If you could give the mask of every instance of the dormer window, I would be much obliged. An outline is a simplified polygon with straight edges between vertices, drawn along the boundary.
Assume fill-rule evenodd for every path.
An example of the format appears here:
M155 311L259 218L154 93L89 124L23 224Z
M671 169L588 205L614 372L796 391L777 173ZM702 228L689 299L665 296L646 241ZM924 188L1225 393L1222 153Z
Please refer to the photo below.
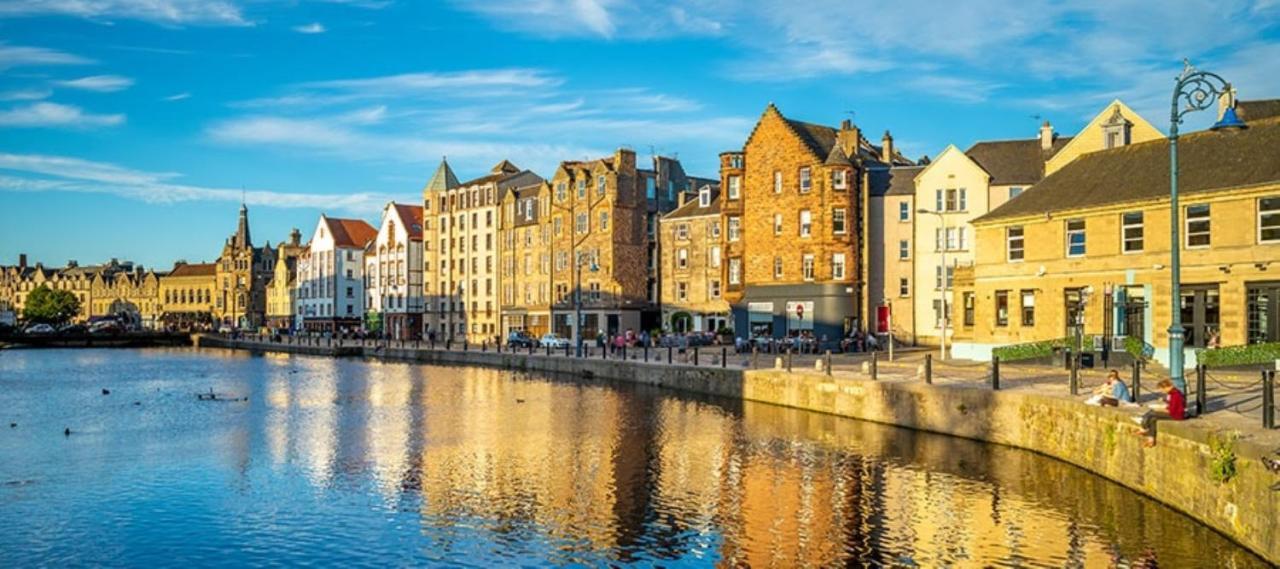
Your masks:
M1130 142L1130 138L1132 123L1125 118L1122 114L1119 106L1116 106L1111 116L1101 126L1103 131L1104 149L1110 149L1128 145Z
M838 169L832 172L832 180L833 188L837 190L842 190L847 189L848 171L843 169Z
M730 167L736 169L741 169L743 166L743 157L740 155L732 155L730 158Z
M699 192L699 208L706 208L710 206L711 200L711 195L710 188L706 187L702 187Z

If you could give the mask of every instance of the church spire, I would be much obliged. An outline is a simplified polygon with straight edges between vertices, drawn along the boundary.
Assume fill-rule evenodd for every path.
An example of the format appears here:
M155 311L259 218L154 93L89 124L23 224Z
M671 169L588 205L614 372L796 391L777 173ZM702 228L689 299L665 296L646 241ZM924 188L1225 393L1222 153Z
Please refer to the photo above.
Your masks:
M233 241L234 246L238 248L246 248L252 246L248 220L248 210L246 204L242 201L239 212L238 226Z
M460 185L459 181L450 167L446 158L442 158L442 161L428 183L424 188L424 194L434 192L446 191L454 188Z

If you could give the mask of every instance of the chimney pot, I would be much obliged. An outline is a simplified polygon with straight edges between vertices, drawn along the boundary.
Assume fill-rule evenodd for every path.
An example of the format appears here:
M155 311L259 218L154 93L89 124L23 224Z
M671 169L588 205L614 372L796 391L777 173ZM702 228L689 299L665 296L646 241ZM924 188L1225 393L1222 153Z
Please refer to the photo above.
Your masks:
M27 268L27 256L24 252L23 254L19 254L19 269L23 269Z
M677 202L677 207L682 207L686 204L688 196L686 192L682 191L678 193Z
M889 130L886 130L882 139L882 161L888 164L892 165L895 152L892 135L890 134Z
M1049 121L1046 120L1040 129L1039 137L1042 150L1047 151L1052 149L1055 137L1054 131Z
M851 128L852 128L852 121L849 119L844 119L841 123L841 130L847 130Z

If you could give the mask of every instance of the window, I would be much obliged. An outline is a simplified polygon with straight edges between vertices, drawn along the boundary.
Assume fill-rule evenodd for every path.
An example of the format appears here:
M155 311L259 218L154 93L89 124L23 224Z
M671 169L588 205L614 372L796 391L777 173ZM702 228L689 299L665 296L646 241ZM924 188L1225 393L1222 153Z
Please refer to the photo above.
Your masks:
M741 259L737 258L733 258L729 260L728 274L729 272L729 283L732 285L736 285L741 283Z
M1086 245L1085 224L1084 220L1077 219L1065 221L1066 229L1066 245L1068 257L1080 257L1086 255Z
M959 199L958 207L960 211L967 211L967 193L965 188L960 188L958 191Z
M910 247L909 240L899 240L899 249L898 254L900 260L905 260L910 258Z
M944 211L944 191L938 188L935 192L935 211Z
M603 175L597 176L597 194L602 197L606 194L607 181L607 177Z
M553 219L553 231L554 235L559 236L562 232L562 218L558 216Z
M970 292L965 292L962 297L963 309L963 326L968 327L974 326L975 318L975 302L974 293Z
M1186 207L1186 248L1206 247L1210 246L1210 204L1199 204Z
M677 240L689 240L689 228L688 224L684 223L676 224L675 231L675 236Z
M775 170L773 174L774 190L775 193L781 193L783 188L783 176L781 171L777 171Z
M955 211L960 209L957 205L957 190L953 189L947 189L945 192L945 205L946 211Z
M802 274L805 281L814 281L814 255L803 255L802 262Z
M681 248L677 250L676 260L676 264L678 269L688 269L688 250L685 248Z
M781 235L783 231L783 215L780 213L774 213L774 231L775 235Z
M847 188L847 171L843 169L838 169L832 172L832 183L833 189L839 190L843 190Z
M846 223L846 210L843 208L837 208L832 211L832 225L834 234L843 234L847 232Z
M710 235L714 238L719 238L721 234L720 227L720 223L718 220L708 221L708 226Z
M1017 198L1023 191L1024 187L1011 187L1009 190L1009 199Z
M688 282L676 282L676 296L677 300L682 302L687 301L688 295Z
M741 177L737 175L731 175L728 179L728 199L739 199L741 187Z
M1143 226L1144 216L1142 212L1127 212L1122 215L1122 252L1127 253L1141 252L1144 248L1144 228Z
M599 230L603 231L608 229L608 212L601 212L599 215Z
M578 180L577 185L577 197L580 199L584 199L586 196L587 180L585 177Z
M740 154L733 154L730 159L730 165L732 168L739 169L743 168L743 156Z
M699 207L704 208L709 207L711 202L711 193L709 189L705 187L699 191Z
M721 250L718 244L710 247L708 255L711 268L719 268L721 265Z
M586 233L589 231L588 218L586 213L579 213L576 217L576 227L575 231L578 233Z
M709 294L712 299L717 299L721 298L721 287L719 279L714 279L709 281Z
M1021 298L1021 326L1034 326L1035 320L1035 298L1034 291L1028 290L1024 290L1020 292Z
M811 189L811 172L810 168L806 166L799 169L799 191L802 193L808 193Z
M1024 239L1023 228L1020 226L1013 226L1006 229L1007 251L1007 260L1011 262L1021 262L1024 258Z
M910 296L909 278L903 277L899 279L899 295L902 297L906 297Z
M781 279L783 276L783 264L782 259L779 255L774 258L774 279L777 280Z
M808 210L801 210L799 216L800 220L799 223L799 233L800 237L807 237L811 236L812 222L811 212Z
M906 222L910 220L910 206L908 202L904 201L899 203L899 208L898 217L900 222Z
M1008 325L1009 295L1009 291L996 291L995 295L996 317L996 326L1004 327Z
M841 280L845 278L845 255L842 253L837 253L832 255L832 280Z
M740 228L740 217L728 217L728 240L731 242L739 241L741 235Z
M940 329L944 328L944 311L947 321L950 321L950 306L942 299L936 299L932 301L932 306L935 318L935 322L934 327Z
M935 268L935 289L941 290L943 287L943 281L944 267L938 264ZM949 288L952 287L954 279L954 266L945 266L946 281L945 285Z
M1269 197L1259 199L1258 214L1258 239L1260 243L1271 243L1280 242L1280 197Z

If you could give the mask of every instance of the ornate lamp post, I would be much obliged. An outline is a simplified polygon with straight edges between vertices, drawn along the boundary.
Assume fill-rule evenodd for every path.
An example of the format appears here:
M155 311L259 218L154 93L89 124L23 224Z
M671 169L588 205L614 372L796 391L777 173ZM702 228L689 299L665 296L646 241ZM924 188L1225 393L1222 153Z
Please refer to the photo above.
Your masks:
M1181 392L1186 393L1184 374L1184 353L1185 331L1181 322L1180 255L1181 244L1179 232L1181 222L1178 195L1178 163L1177 146L1179 125L1186 114L1211 107L1223 96L1231 93L1231 85L1218 75L1210 72L1197 70L1185 59L1184 69L1177 79L1172 99L1169 135L1170 160L1171 232L1171 319L1168 331L1169 353L1169 364L1172 381ZM1240 129L1247 126L1236 116L1233 100L1219 121L1210 128L1215 131Z

